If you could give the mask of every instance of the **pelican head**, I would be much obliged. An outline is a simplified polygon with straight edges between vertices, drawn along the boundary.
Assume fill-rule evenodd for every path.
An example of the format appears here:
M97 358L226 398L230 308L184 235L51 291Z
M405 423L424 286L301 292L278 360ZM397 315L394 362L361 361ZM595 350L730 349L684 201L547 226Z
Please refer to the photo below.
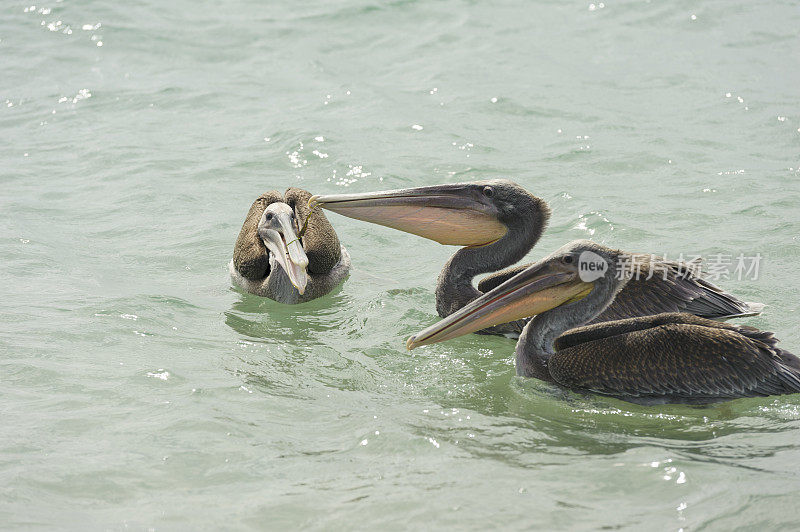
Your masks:
M545 223L550 211L544 201L531 195L520 186L508 180L488 180L469 183L447 184L387 191L353 194L319 195L311 197L311 202L344 216L382 225L427 238L446 245L477 247L493 243L503 237L516 220L528 219L525 215L531 212L543 213Z
M457 337L489 327L540 314L552 309L575 303L593 292L597 293L598 304L608 304L627 280L619 276L620 271L624 271L624 253L586 240L577 240L564 246L470 303L455 313L409 338L407 342L407 349L439 342Z
M257 229L259 237L261 238L270 254L285 272L292 285L298 290L299 294L304 294L308 282L307 267L309 262L297 232L297 226L294 211L290 206L282 202L275 202L268 205L261 216Z

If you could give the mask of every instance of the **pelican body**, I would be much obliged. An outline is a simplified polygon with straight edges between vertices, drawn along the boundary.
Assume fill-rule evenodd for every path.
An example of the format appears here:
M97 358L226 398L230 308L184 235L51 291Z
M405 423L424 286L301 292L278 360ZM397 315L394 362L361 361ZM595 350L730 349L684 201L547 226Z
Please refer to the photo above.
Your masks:
M390 227L431 239L442 244L464 246L449 259L440 273L436 288L436 306L439 316L444 318L525 269L528 265L517 266L503 270L521 260L539 240L549 220L550 210L545 201L529 193L519 185L507 180L488 180L469 183L447 184L382 192L313 196L312 202L328 210L353 218ZM713 319L724 319L759 313L761 305L745 303L694 274L685 264L669 261L654 263L650 255L636 254L631 256L636 262L639 274L619 295L613 304L594 319L598 322L668 312L686 312ZM526 321L522 320L501 324L479 332L499 334L519 334ZM493 272L478 283L477 290L472 283L476 276Z
M248 292L283 303L292 304L305 302L327 294L347 277L351 263L349 253L340 243L337 235L321 210L312 210L309 205L310 193L299 188L290 188L282 195L276 191L267 192L255 200L251 206L238 237L229 267L232 282ZM306 232L299 237L300 229L306 223Z
M642 404L686 403L703 404L738 398L800 393L800 358L778 347L773 334L750 327L719 322L684 313L667 313L589 324L608 307L631 280L627 275L618 275L620 263L630 259L630 255L586 240L579 240L566 245L551 255L532 265L440 322L409 338L408 349L453 338L499 323L535 315L525 326L516 347L516 371L519 376L535 378L573 390L600 394ZM600 277L588 279L581 269L587 258L606 262L607 267Z

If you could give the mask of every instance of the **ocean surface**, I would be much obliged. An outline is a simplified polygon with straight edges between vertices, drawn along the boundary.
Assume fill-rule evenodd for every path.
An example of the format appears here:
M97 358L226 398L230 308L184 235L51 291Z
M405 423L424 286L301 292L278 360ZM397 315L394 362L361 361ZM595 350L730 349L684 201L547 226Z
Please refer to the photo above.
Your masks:
M768 304L762 316L742 321L774 332L789 351L800 352L800 245L800 9L796 2L597 0L251 2L4 0L0 6L0 524L3 530L559 529L580 530L772 530L796 528L800 483L800 395L741 400L709 407L637 406L605 398L564 393L514 376L512 340L473 335L407 352L404 339L436 321L433 290L438 271L455 249L378 226L328 214L354 263L349 279L329 296L292 307L242 293L231 286L226 267L249 204L262 192L296 186L318 193L357 192L499 177L510 178L548 201L554 211L550 227L528 259L541 257L573 238L588 238L626 250L706 259L719 284L743 299Z

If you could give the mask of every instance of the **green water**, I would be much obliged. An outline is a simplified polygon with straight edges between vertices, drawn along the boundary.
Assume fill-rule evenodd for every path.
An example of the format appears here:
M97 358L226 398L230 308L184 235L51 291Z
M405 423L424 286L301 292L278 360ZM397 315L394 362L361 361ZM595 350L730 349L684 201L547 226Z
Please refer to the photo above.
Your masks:
M140 530L441 528L476 529L770 530L795 528L800 477L800 396L748 399L706 408L640 407L606 399L565 394L513 376L513 340L472 336L406 353L404 339L435 321L433 282L453 248L331 214L330 218L354 262L350 278L329 296L300 306L284 306L232 290L226 267L251 200L264 191L298 185L315 193L355 192L497 177L514 179L553 207L552 225L529 259L540 257L572 238L589 238L628 250L675 255L761 254L759 277L717 281L744 299L769 304L763 315L745 322L774 332L788 350L800 351L797 323L800 207L800 10L794 2L578 1L212 2L116 2L56 0L26 4L5 0L0 12L0 529Z

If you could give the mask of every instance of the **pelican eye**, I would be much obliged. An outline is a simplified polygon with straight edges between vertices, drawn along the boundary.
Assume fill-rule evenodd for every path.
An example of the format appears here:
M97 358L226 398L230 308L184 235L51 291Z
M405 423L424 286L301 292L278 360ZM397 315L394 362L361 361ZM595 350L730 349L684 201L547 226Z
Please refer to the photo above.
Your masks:
M567 255L562 258L562 262L566 264L572 264L574 259L573 258L571 255Z
M487 187L484 187L482 193L483 191L484 196L491 198L494 196L494 189L490 186L486 186Z
M266 218L267 222L268 221L272 220L272 216L273 217L271 213L268 213L265 218Z

